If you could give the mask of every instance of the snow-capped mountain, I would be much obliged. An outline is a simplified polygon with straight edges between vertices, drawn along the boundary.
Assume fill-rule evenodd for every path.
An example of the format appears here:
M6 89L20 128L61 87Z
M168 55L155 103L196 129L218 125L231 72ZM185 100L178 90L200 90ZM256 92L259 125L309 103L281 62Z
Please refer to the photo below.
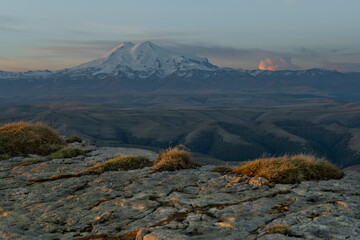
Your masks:
M40 95L55 96L70 95L74 96L89 95L103 95L107 96L134 93L175 93L179 94L188 93L215 93L228 94L249 93L264 94L268 93L283 94L296 94L326 96L333 96L344 98L360 99L358 91L360 87L360 73L345 73L320 69L277 71L251 70L244 70L218 67L212 64L205 58L199 57L193 54L186 54L174 52L158 46L151 42L147 41L136 44L129 42L124 42L103 57L75 67L57 71L32 71L15 73L11 72L0 71L0 96L17 96L21 95L34 96Z
M136 44L129 42L124 42L115 48L103 57L80 65L76 67L69 69L70 72L87 72L93 75L102 74L111 74L115 75L127 73L127 77L137 73L140 78L145 78L155 74L160 77L163 77L171 74L177 71L183 71L196 69L200 70L213 71L219 68L209 63L208 59L199 57L195 55L177 53L160 47L150 41L147 41Z

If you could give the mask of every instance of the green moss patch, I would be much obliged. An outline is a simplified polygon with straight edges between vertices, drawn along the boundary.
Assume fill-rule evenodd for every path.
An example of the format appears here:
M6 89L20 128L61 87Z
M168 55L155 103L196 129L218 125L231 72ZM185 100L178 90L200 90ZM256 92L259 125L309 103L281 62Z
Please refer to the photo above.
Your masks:
M89 151L78 149L80 148L70 147L65 147L53 153L48 156L48 159L53 159L70 158L75 157L80 155L84 155Z

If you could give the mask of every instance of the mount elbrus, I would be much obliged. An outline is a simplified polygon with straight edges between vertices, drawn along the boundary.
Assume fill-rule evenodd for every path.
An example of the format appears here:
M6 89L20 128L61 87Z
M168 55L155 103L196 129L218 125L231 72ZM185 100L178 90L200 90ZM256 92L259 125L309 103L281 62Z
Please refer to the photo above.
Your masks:
M291 94L295 95L304 94L326 97L337 97L349 99L359 99L360 73L346 73L317 69L293 71L276 71L246 70L217 67L204 58L191 54L178 53L162 48L151 42L147 41L136 44L129 42L124 42L103 57L72 68L56 71L31 71L19 73L0 71L0 95L5 96L33 96L41 94L47 96L91 95L104 96L133 93L190 93L218 93L222 94L233 93L282 94Z

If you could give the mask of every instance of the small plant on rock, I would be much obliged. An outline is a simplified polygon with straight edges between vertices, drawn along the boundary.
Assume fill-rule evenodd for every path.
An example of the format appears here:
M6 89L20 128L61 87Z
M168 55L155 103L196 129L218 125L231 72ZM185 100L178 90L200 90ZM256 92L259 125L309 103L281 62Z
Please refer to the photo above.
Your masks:
M65 143L61 137L52 129L46 125L42 123L16 122L0 126L0 154L3 155L5 154L11 156L21 156L29 154L46 155L50 154L56 149L55 151L65 145Z
M73 147L65 147L53 153L48 156L48 159L53 159L70 158L75 157L77 156L86 154L88 151Z
M93 166L86 169L79 173L79 175L98 174L100 174L107 171L130 170L139 169L150 166L152 162L146 157L142 156L130 155L125 155L123 156L118 156L110 159L104 162L98 163Z
M189 152L185 147L181 146L178 146L174 148L170 148L160 153L160 154L158 158L152 167L153 172L164 171L174 171L184 169L188 169L195 168L199 166L199 164L193 162L191 158L191 156Z
M80 143L84 140L83 139L77 136L74 135L66 139L66 142L69 143L77 143L75 142Z
M291 231L288 225L286 224L271 224L273 225L266 226L264 229L265 233L268 234L278 234L287 235L291 234Z
M339 179L343 177L343 173L334 165L323 159L319 159L311 155L300 154L293 156L285 156L274 158L269 158L257 159L253 161L246 162L233 169L235 173L252 177L262 177L266 178L271 182L289 184L300 183L301 181L312 180L316 180Z
M213 172L217 172L223 174L227 174L232 172L233 170L234 169L230 166L226 165L219 165L221 166L217 166L211 169L210 171Z

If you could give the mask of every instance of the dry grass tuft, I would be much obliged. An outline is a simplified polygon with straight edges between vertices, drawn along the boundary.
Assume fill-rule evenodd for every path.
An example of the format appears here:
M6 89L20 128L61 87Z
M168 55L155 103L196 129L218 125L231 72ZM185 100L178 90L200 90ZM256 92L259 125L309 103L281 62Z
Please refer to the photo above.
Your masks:
M53 159L70 158L75 157L77 156L86 154L89 151L79 149L74 147L66 147L54 152L48 156L48 159Z
M318 212L311 214L307 215L308 218L312 218L310 219L313 220L318 217L324 214L323 212Z
M268 213L271 214L283 213L284 212L289 211L289 206L293 203L291 202L282 202L282 203L274 205L273 207L272 205L271 211L270 209Z
M339 179L343 177L343 173L334 165L323 159L317 159L315 156L300 154L293 156L286 156L274 158L269 158L257 159L253 161L245 162L234 169L234 172L238 174L254 177L265 177L271 182L288 184L299 183L306 180L316 180Z
M151 166L151 162L148 158L143 156L129 155L125 155L123 156L118 156L101 163L98 163L93 166L86 169L79 173L79 175L98 174L100 174L107 171L128 170L139 169L146 167Z
M69 178L78 177L81 175L77 174L59 174L61 175L57 175L46 178L40 179L36 179L30 180L30 182L35 183L51 181L56 181L56 180Z
M19 156L29 154L47 155L65 145L63 139L53 130L46 125L42 123L15 122L14 122L0 126L0 155L7 154L11 156Z
M76 143L74 142L80 143L84 140L83 139L79 137L74 135L75 136L72 136L66 139L66 142L69 143Z
M199 164L193 162L191 158L191 156L188 150L182 146L178 146L174 148L170 148L161 152L158 158L152 167L153 172L164 171L174 171L184 169L188 169L195 168L199 166Z
M219 165L221 166L217 166L211 169L210 171L213 172L217 172L223 174L227 174L233 172L233 168L231 166L225 165Z
M291 233L291 231L288 225L286 224L274 224L272 225L266 226L264 230L266 233L267 234L275 234L290 235Z

